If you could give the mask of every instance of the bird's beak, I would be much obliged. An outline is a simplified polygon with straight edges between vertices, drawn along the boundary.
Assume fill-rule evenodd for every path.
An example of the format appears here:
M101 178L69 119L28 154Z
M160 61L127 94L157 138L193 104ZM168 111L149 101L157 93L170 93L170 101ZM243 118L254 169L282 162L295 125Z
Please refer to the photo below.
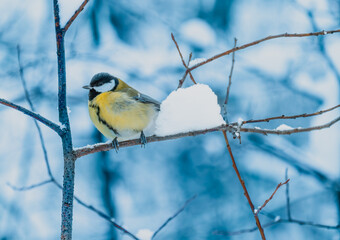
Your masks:
M83 86L82 88L86 89L90 89L92 88L88 85Z

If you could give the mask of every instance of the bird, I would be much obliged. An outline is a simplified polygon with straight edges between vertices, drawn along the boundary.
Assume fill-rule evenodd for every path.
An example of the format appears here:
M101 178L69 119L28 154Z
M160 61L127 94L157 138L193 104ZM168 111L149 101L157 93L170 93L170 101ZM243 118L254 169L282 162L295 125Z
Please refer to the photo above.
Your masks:
M91 80L89 85L82 86L83 88L89 90L88 101L88 107L90 118L96 127L103 135L112 140L112 144L117 153L120 146L118 142L134 138L139 136L142 148L147 143L144 131L154 128L154 123L160 109L160 103L156 100L144 94L143 94L131 87L122 80L108 73L102 72L94 75Z

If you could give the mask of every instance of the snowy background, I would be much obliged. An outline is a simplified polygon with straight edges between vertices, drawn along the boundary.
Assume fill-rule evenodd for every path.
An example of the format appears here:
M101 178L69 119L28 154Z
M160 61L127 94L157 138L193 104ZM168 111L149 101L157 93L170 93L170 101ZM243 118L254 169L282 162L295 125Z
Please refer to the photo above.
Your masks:
M210 57L233 47L235 36L240 45L274 34L308 32L340 28L340 0L305 0L269 1L263 0L239 1L233 0L113 1L91 0L66 34L68 100L74 147L106 141L91 124L87 108L87 92L80 87L87 84L96 72L108 72L123 79L141 92L163 102L176 87L185 70L169 34L174 33L186 60L193 51L193 59ZM133 233L144 235L154 231L183 205L186 200L196 194L197 198L172 222L158 235L158 239L260 239L258 232L229 237L213 235L214 231L234 231L255 226L255 222L233 168L221 133L212 133L201 136L148 144L144 150L138 146L121 149L118 154L113 151L91 155L77 160L75 194L84 201L104 211ZM274 116L315 112L340 103L340 33L321 37L275 39L237 52L228 111L229 122ZM293 218L330 225L340 224L340 193L339 188L340 166L340 124L329 129L287 136L265 136L254 134L242 134L242 145L235 139L230 144L255 206L261 205L284 178L286 167L289 172ZM0 239L58 239L60 233L61 191L52 184L22 192L15 191L7 185L26 186L48 179L37 132L32 119L4 106L0 106L1 143L0 150ZM29 91L38 113L57 122L57 65L52 1L40 0L31 1L0 0L0 97L28 107L19 77L16 49L18 43L22 50L22 61ZM91 211L74 203L74 239L129 239ZM210 86L221 104L224 100L232 57L226 56L192 72L196 81ZM268 239L340 239L339 231L289 224L278 224L264 230ZM61 182L63 171L62 151L59 136L42 126L53 175ZM306 127L324 123L340 115L338 110L331 113L307 119L274 122L254 125L274 129L284 123L292 127ZM286 217L284 187L264 209L275 216ZM62 0L61 5L62 22L65 23L82 1ZM259 215L263 224L272 220L264 215ZM188 78L183 87L189 87L193 84Z

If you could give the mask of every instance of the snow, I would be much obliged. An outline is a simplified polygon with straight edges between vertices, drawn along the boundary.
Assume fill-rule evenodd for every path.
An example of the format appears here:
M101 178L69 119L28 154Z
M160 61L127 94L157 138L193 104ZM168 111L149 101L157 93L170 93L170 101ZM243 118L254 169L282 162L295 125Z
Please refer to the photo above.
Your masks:
M238 118L238 119L237 123L239 127L241 126L244 120L242 118Z
M142 240L150 240L153 235L153 232L151 230L147 229L141 229L136 233L138 234L136 234L139 239Z
M283 131L288 130L292 130L293 128L285 124L282 124L275 129L276 130Z
M217 101L217 97L208 85L201 84L197 84L190 87L178 89L174 91L162 102L160 112L155 124L156 126L155 135L162 136L184 132L199 130L215 127L225 123L220 113L221 109Z
M180 28L180 32L183 38L188 41L188 42L200 47L205 47L210 46L214 44L216 38L215 33L211 26L205 21L197 18L193 19L191 19L182 24Z
M188 67L190 68L196 65L197 64L198 64L207 60L206 58L197 58L195 59L194 59L189 62L189 66Z

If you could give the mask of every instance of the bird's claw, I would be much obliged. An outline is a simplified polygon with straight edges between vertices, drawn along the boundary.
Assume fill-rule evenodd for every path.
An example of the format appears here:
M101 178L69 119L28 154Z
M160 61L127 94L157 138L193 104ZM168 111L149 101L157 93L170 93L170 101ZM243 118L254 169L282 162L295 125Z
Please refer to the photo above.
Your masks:
M143 132L143 130L140 135L140 139L141 147L144 147L144 149L147 142L147 140Z
M119 144L117 138L117 137L113 139L112 144L112 145L115 150L117 154L119 149Z

